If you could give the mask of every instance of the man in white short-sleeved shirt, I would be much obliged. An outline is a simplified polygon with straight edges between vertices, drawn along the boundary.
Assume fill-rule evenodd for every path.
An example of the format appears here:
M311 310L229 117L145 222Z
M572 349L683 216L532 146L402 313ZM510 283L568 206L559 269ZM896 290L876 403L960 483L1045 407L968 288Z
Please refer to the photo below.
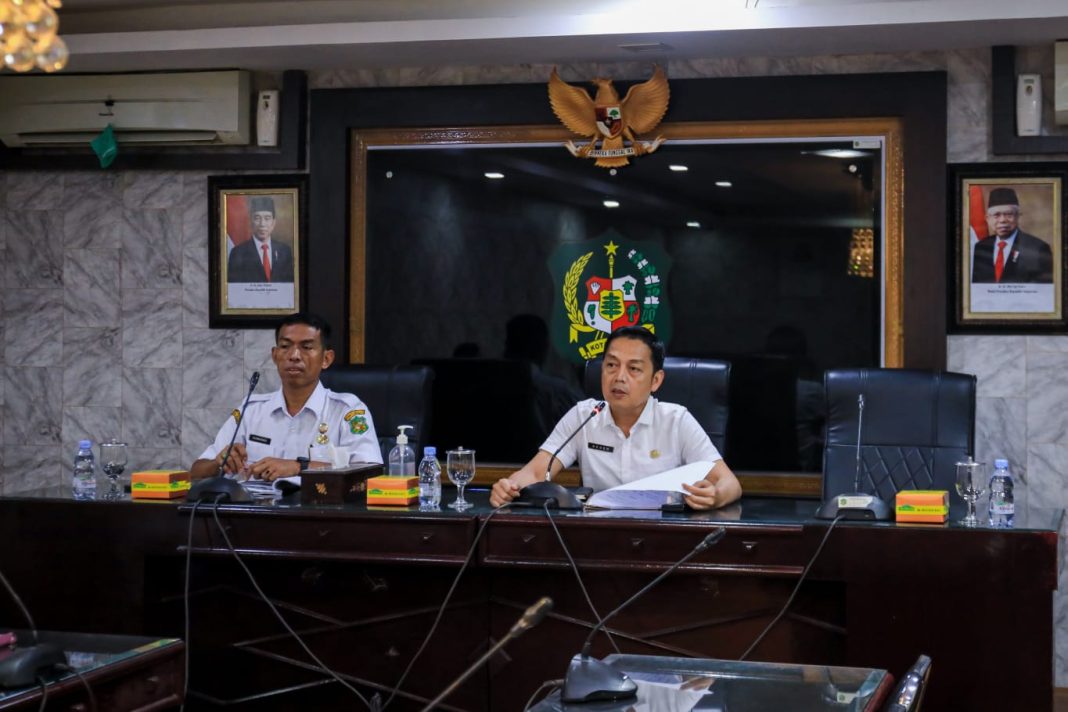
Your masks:
M659 402L651 396L663 382L664 347L650 332L640 327L623 327L607 337L601 381L603 395L608 407L582 428L582 422L592 411L597 401L587 400L579 403L562 419L531 461L518 471L494 484L490 501L496 507L513 500L526 485L544 480L551 463L553 475L575 462L579 462L584 484L598 490L635 480L693 462L705 460L715 463L705 477L691 485L684 485L687 505L696 509L718 508L735 501L742 495L740 484L704 431L690 413L683 406ZM580 426L579 431L554 460L551 454Z
M382 463L381 452L371 416L366 406L354 394L330 392L319 381L320 373L333 362L334 352L329 347L330 327L322 318L311 314L297 314L283 319L276 331L276 344L272 349L272 358L279 372L281 388L270 393L252 395L243 418L238 422L240 410L236 409L219 431L214 441L193 464L189 471L194 479L217 475L221 465L225 473L270 480L299 474L304 464L297 459L306 459L311 464L340 466L355 462ZM236 427L238 437L224 464L223 459Z

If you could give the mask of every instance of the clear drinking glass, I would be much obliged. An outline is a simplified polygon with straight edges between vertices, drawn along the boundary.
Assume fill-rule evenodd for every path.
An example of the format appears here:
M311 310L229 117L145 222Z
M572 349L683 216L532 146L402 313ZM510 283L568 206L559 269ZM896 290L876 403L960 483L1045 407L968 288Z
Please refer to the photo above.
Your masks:
M976 515L976 503L985 492L984 479L981 470L983 463L975 462L970 455L966 461L956 463L956 490L958 494L967 505L967 514L959 523L966 527L974 527L978 525L979 521Z
M458 487L458 494L456 500L447 506L458 511L463 511L474 505L464 500L464 488L474 477L476 468L475 457L475 451L459 447L459 448L447 451L447 471L449 479Z
M112 438L112 439L99 445L101 468L108 480L108 488L104 494L104 499L120 499L123 495L123 489L119 478L123 472L128 461L127 445Z

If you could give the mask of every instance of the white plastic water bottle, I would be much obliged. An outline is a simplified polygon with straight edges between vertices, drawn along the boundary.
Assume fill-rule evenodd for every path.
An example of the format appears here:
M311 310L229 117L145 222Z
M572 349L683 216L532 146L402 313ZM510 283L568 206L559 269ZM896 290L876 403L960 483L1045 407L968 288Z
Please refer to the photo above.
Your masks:
M989 484L989 523L991 527L1005 528L1012 527L1014 523L1014 507L1013 480L1008 468L1008 461L1004 459L995 459L995 469Z
M419 501L420 511L435 511L440 508L441 490L441 467L436 457L436 448L428 445L424 450L424 456L418 467L419 481Z
M73 499L78 500L94 500L96 496L96 475L95 460L92 449L92 444L90 440L80 440L74 463L72 482Z

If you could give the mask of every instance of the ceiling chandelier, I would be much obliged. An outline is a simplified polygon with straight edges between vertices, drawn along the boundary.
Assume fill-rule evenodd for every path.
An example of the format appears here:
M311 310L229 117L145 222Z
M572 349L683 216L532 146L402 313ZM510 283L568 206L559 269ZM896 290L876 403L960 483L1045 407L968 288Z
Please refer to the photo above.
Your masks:
M1 69L5 68L18 72L30 71L36 67L46 72L54 72L62 69L66 66L69 54L65 43L58 35L59 20L56 9L61 7L61 0L0 0L0 54L3 58Z

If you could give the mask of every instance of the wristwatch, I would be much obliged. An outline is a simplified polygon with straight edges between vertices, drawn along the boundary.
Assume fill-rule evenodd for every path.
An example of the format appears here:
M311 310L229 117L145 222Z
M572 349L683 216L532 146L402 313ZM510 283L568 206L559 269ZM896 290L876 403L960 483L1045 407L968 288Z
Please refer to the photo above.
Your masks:
M297 457L296 460L298 464L301 472L308 469L310 462L309 457Z

